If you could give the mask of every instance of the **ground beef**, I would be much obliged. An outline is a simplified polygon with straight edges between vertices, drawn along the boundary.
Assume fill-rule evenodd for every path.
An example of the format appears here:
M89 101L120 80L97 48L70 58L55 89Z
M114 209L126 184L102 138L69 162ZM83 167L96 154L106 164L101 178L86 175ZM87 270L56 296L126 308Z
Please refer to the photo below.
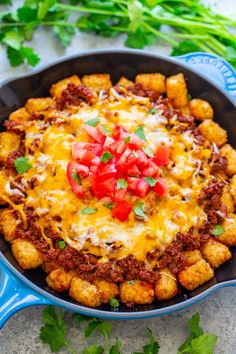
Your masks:
M218 211L221 205L221 199L222 193L225 183L223 182L218 182L215 177L213 177L210 182L208 186L204 187L200 192L199 196L198 197L198 201L200 205L204 205L204 207L206 211L210 208L212 208Z
M193 229L192 227L189 231L184 233L180 233L180 232L176 234L176 240L180 245L181 243L181 250L187 251L196 249L200 248L200 239L199 235L193 233Z
M158 280L160 279L160 274L156 271L141 269L138 274L138 276L137 278L142 281L147 281L145 282L153 283Z
M130 86L127 87L127 91L128 91L132 93L137 96L146 97L147 97L153 102L157 101L160 96L160 95L157 91L151 90L147 88L146 88L140 83L135 83L134 85Z
M11 152L10 152L8 156L6 161L5 166L10 169L14 169L15 171L14 162L17 158L18 158L22 156L22 154L19 150L15 150Z
M123 270L124 276L127 280L130 280L137 279L139 272L143 264L136 259L131 255L122 259L117 262L117 265Z
M18 122L14 121L11 121L7 120L5 121L4 121L3 125L5 126L7 131L12 131L16 132L18 131L20 132L17 127L19 127L20 124Z
M80 105L81 102L86 101L87 103L91 103L92 102L94 98L94 94L93 93L89 88L82 84L80 85L76 85L73 83L69 83L66 89L65 88L62 92L61 98L57 100L57 105L59 109L62 109L69 106L74 105Z
M56 240L60 240L61 238L60 233L52 228L50 225L48 228L47 226L44 230L46 236L51 239Z
M202 134L200 132L199 128L194 128L196 129L193 129L192 133L194 137L195 141L196 144L200 145L204 145L204 144L206 140Z
M163 267L168 266L169 268L173 273L173 274L177 274L182 270L185 268L187 260L186 257L183 252L183 247L182 243L178 241L175 241L171 243L173 244L167 246L162 257L158 260L158 263L159 267Z
M192 128L195 127L195 121L193 117L191 116L178 115L178 121L182 123L186 123L188 126L188 128Z
M209 209L207 213L209 222L215 225L221 224L224 218L226 217L227 213L227 207L223 205L221 205L217 211L213 208L209 208ZM218 213L219 211L220 213L220 214Z
M211 169L211 173L213 173L221 171L225 171L225 170L227 166L227 161L228 163L227 157L219 155L220 154L216 154L215 156L214 154L213 160L213 164Z

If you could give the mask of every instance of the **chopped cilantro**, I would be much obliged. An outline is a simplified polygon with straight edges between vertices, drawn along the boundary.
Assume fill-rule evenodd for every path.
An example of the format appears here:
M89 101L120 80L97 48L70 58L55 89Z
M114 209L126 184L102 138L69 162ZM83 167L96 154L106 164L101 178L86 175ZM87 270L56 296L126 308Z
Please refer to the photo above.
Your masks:
M112 133L111 132L106 126L107 125L101 125L100 128L101 132L105 135L108 136Z
M108 204L103 204L104 207L110 210L114 209L113 208L113 203L106 203Z
M58 243L60 249L64 249L66 245L66 244L64 240L60 240Z
M22 174L26 172L33 167L29 162L27 158L25 157L20 157L14 160L14 166L15 168L18 173L18 174Z
M124 140L125 144L128 144L130 142L131 138L130 136L126 137Z
M131 280L126 282L128 283L126 284L130 285L134 285L135 281L133 280Z
M153 158L154 157L154 153L153 152L150 148L146 147L142 147L142 149L146 155Z
M95 118L90 120L89 120L85 122L87 125L95 127L96 126L100 123L100 119L99 118Z
M225 232L225 230L221 225L217 225L213 228L212 233L214 236L219 236Z
M111 298L109 301L109 303L111 307L114 311L117 311L119 307L119 301L115 298Z
M117 181L117 184L116 189L119 190L123 188L126 188L128 185L127 181L123 178L119 178Z
M139 202L135 205L134 209L134 213L138 216L143 218L144 216L145 218L145 215L143 211L143 207L144 203L143 202Z
M86 207L82 209L81 212L83 214L92 214L98 211L98 210L99 209L95 208Z
M156 108L152 108L147 112L150 114L154 114L158 111L157 110Z
M140 139L145 141L147 140L145 135L144 132L144 128L141 124L134 132L134 134L138 136Z
M152 187L154 187L158 180L158 179L151 177L144 177L143 179Z
M72 171L72 178L77 184L81 185L81 181L80 177L77 173L75 168L73 168Z
M114 157L114 155L113 155L108 151L104 151L102 155L101 156L101 161L104 163L108 162L108 161Z

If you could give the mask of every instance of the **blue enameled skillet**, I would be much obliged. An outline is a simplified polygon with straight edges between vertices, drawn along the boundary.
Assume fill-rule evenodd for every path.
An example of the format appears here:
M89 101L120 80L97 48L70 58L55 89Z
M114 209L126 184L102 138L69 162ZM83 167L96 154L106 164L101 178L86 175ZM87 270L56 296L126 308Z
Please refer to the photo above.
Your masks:
M7 80L0 85L0 106L1 128L3 122L12 111L25 104L27 98L47 96L50 86L61 79L74 74L81 76L85 74L100 73L110 73L114 83L123 75L132 80L137 73L152 72L162 72L166 77L182 71L187 79L188 88L192 97L198 97L206 99L213 105L215 112L215 118L228 132L230 143L236 148L236 72L222 59L209 54L201 53L195 53L174 59L140 51L119 49L121 50L102 50L85 53L58 61L31 73ZM57 293L47 286L45 279L45 273L40 269L23 271L17 264L13 257L8 243L0 238L0 265L2 277L0 292L0 328L7 319L17 311L27 306L53 304L91 316L114 319L125 319L146 318L170 313L187 307L204 298L219 288L236 285L236 249L233 249L233 259L217 269L213 279L196 290L191 292L185 290L172 300L163 302L155 302L146 306L136 306L129 308L121 305L118 312L112 312L109 306L104 305L96 309L91 309L77 304L66 294Z

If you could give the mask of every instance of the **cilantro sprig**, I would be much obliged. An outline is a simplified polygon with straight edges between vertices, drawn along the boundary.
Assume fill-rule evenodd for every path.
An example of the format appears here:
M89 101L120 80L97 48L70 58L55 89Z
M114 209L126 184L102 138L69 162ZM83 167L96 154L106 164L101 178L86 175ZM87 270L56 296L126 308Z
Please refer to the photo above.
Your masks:
M30 163L26 157L20 157L14 160L14 166L18 174L22 174L26 172L33 167Z
M8 58L11 65L16 66L26 63L31 66L37 65L40 59L33 49L26 45L32 38L39 27L45 27L53 32L63 48L69 46L76 31L96 34L105 37L115 37L122 33L126 34L125 45L134 48L143 48L148 45L154 44L157 40L161 39L172 46L172 55L182 55L190 52L203 51L210 52L223 57L236 67L236 42L235 34L229 29L236 27L235 17L218 14L211 8L198 0L193 1L183 0L174 1L164 0L159 1L151 0L111 0L107 1L101 0L88 0L81 2L74 0L62 2L58 0L26 0L15 12L9 6L9 11L0 14L0 41L6 48ZM1 0L1 3L11 5L11 0ZM166 26L162 25L169 25L173 31L166 32Z
M71 346L67 339L67 327L63 317L63 312L60 308L57 312L54 306L49 306L43 310L43 326L41 327L39 336L42 342L49 345L52 352L58 352L63 347L67 348L68 352L74 354L100 354L104 353L111 354L121 354L122 342L116 338L115 342L111 343L110 335L112 330L112 325L110 322L104 321L81 314L77 313L73 313L73 318L77 326L83 331L85 338L90 338L95 332L99 332L105 341L106 345L106 350L102 342L94 344L90 342L90 345L83 349L79 345L79 351L76 352ZM184 343L178 348L178 354L213 354L218 337L211 333L204 332L200 325L200 317L198 313L196 313L188 320L187 327L191 332ZM144 345L140 352L135 352L132 354L159 354L160 346L151 329L147 327L148 343ZM117 299L113 298L109 301L111 307L115 310L118 310L119 302ZM133 285L135 281L129 281L128 284Z

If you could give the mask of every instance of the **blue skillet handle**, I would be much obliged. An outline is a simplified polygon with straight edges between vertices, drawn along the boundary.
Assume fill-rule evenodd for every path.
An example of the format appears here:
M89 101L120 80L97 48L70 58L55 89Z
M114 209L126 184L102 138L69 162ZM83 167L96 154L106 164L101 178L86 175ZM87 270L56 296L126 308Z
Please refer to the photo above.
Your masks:
M222 88L236 100L236 72L231 65L222 58L208 53L203 53L199 52L197 53L192 53L181 56L176 57L176 59L186 64L198 72L204 74L208 78L213 81Z
M51 300L36 292L32 289L28 287L9 270L0 258L1 281L0 288L0 330L5 323L13 314L22 309L30 306L43 305L52 305L53 303Z

